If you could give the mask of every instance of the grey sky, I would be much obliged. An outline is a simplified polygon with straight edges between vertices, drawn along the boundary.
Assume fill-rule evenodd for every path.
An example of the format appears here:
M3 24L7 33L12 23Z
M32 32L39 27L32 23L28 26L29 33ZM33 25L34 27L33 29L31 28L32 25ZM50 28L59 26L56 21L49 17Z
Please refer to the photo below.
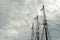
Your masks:
M32 23L34 19L33 19L37 14L38 12L39 16L41 14L40 9L41 9L43 4L45 4L46 13L47 15L47 19L52 21L58 24L59 23L60 25L60 0L0 0L0 40L26 40L30 39L31 35L31 23ZM55 31L56 33L55 32L56 36L58 36L56 39L56 40L60 40L59 39L60 36L57 34L60 34ZM56 26L55 28L59 30L59 27ZM52 36L54 31L50 31L52 32ZM52 24L52 26L53 26L53 25ZM53 37L53 39L54 39L54 38Z

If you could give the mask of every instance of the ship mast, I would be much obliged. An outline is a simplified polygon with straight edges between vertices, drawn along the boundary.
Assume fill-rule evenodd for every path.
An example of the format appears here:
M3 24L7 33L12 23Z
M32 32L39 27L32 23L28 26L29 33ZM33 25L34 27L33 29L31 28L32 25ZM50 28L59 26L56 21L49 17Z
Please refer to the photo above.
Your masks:
M32 26L31 30L32 28L32 33L31 40L34 40L34 24L32 22Z
M40 40L39 35L39 22L38 13L36 19L37 19L37 23L36 32L36 40Z
M43 29L42 36L45 30L45 34L46 40L48 40L49 33L48 29L48 25L46 17L44 5L43 4L43 8L40 10L43 11L43 18L44 16L43 23ZM35 40L40 40L39 33L39 20L38 13L36 17L37 18L35 18L37 22L36 29L36 34L35 39L34 38L34 28L32 23L32 36L31 40ZM43 36L42 39L43 40Z
M44 30L42 31L45 31L46 40L48 40L48 30L47 21L45 11L44 4L43 7L41 10L43 11L43 15L44 17L43 22Z
M40 38L39 38L39 21L38 20L40 19L38 18L38 13L37 16L35 17L36 23L38 24L36 25L36 34L35 37L34 37L34 27L33 27L34 25L32 24L32 37L31 37L31 40L40 40ZM36 38L34 39L34 38Z

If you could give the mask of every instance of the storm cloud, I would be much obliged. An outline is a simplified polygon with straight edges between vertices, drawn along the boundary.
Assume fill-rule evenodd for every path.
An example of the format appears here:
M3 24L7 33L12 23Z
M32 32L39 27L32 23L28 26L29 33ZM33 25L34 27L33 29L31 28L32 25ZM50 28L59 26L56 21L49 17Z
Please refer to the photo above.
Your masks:
M60 24L60 0L0 0L0 40L30 40L31 39L31 25L34 20L34 19L36 17L37 14L37 12L39 15L43 13L40 10L42 8L43 4L45 5L45 12L46 12L47 20L57 23L57 24ZM52 26L56 29L59 30L59 26L56 26L56 25L51 25L51 23L49 23L51 26L49 26L52 30L50 30L50 33L52 36L51 37L52 37L52 39L59 40L60 38L59 38L60 36L59 36L59 32L55 30L53 30ZM58 36L55 38L55 36ZM54 35L56 35L54 36ZM52 34L51 33L52 33ZM54 37L53 36L54 36Z

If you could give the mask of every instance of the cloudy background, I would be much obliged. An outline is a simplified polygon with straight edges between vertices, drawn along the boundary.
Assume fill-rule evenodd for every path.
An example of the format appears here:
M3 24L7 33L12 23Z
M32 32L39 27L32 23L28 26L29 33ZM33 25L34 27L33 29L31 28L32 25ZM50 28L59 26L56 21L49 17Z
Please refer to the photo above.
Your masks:
M45 11L46 9L45 13L46 12L47 19L50 21L54 22L58 24L60 24L60 0L0 0L0 40L30 40L31 38L31 25L34 20L34 18L37 14L38 12L39 16L42 12L39 10L41 9L43 4L45 5ZM50 25L50 33L52 36L51 35L52 40L60 40L60 34L59 36L60 33L59 32L60 28L59 30L60 27L53 24L52 26L50 22L51 27ZM54 26L54 30L53 28ZM58 30L58 31L57 32L57 30Z

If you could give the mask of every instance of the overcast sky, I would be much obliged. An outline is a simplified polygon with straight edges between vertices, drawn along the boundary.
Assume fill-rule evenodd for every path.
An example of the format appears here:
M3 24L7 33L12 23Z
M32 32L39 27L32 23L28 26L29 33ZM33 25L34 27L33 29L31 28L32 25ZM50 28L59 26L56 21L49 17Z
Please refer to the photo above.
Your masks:
M45 6L45 10L48 21L49 20L58 24L60 24L60 0L0 0L0 40L27 40L31 39L31 25L34 20L34 16L35 18L38 12L38 15L42 14L41 13L40 8L41 10L43 3ZM50 36L54 39L52 40L60 40L60 36L59 35L60 33L57 31L52 29L54 28L51 27L52 30L49 31L53 33L51 34L52 36ZM59 27L59 26L54 25L50 25L53 26L55 29L60 30ZM54 34L56 36L53 37ZM50 22L50 24L51 24L51 23Z

